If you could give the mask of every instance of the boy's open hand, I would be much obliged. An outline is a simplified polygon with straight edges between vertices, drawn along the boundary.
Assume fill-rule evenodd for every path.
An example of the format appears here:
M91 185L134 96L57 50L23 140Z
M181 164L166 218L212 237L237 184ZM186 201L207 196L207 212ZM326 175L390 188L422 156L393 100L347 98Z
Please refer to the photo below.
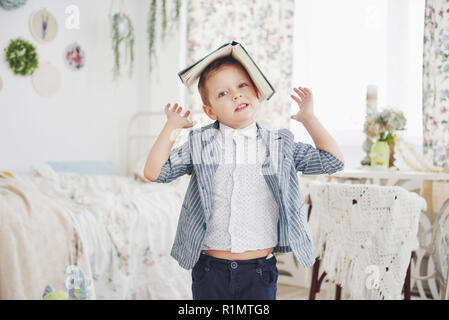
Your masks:
M300 87L292 89L298 94L296 95L291 94L291 98L296 101L300 109L296 115L292 115L290 118L294 119L300 122L302 122L307 119L314 115L313 110L313 97L312 92L307 88Z
M190 111L188 110L185 112L183 116L181 116L182 107L180 106L176 103L171 109L169 104L166 105L164 110L167 117L167 121L177 129L188 128L193 127L196 123L196 121L190 121L188 118Z

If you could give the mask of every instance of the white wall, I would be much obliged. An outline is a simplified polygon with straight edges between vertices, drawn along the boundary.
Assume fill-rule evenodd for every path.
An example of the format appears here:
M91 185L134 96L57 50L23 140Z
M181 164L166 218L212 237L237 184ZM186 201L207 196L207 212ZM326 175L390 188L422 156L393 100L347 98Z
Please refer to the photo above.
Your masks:
M182 59L184 30L180 31L175 27L163 44L158 45L158 65L150 76L148 69L148 60L147 21L149 10L149 2L129 0L125 1L125 7L133 22L135 33L135 50L134 73L130 80L125 74L116 84L112 80L113 54L110 36L110 26L108 18L111 2L107 0L88 1L84 0L31 0L22 8L12 11L7 11L0 7L0 75L3 80L3 88L0 93L0 169L19 172L27 169L31 163L49 161L112 161L120 173L125 173L126 149L126 132L129 117L138 110L162 110L167 102L182 101L183 91L176 73L184 67ZM8 46L10 39L21 37L31 42L36 46L40 63L49 61L58 68L61 74L61 89L56 95L46 98L41 97L34 91L30 77L15 76L6 64L4 49ZM58 34L55 40L47 44L40 44L34 39L29 30L29 17L37 9L46 7L58 20ZM83 48L86 54L86 65L82 70L75 72L68 69L63 62L63 54L67 46L76 40ZM66 14L65 10L68 5L77 5L80 10L80 30L70 30L65 27ZM118 9L118 1L114 2Z

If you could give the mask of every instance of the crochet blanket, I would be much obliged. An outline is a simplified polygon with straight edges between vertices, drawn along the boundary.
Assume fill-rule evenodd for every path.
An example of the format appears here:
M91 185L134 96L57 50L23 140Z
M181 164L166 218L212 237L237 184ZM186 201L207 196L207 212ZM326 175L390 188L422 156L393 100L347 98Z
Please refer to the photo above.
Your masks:
M309 186L312 205L312 211L310 219L310 226L315 230L314 241L319 252L322 266L330 280L342 286L352 299L401 299L401 294L412 251L418 248L418 240L417 236L420 213L427 208L425 200L415 193L409 192L401 187L353 184L324 183L313 183Z

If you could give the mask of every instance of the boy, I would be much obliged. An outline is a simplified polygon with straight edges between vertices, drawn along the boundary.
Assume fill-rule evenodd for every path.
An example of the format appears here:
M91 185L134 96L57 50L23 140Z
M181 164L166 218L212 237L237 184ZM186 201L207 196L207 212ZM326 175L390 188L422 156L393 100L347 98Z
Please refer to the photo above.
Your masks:
M303 210L297 178L297 170L307 174L333 173L343 168L343 156L338 146L313 113L312 92L306 88L294 88L296 95L290 96L299 106L298 113L290 117L303 124L313 139L316 147L293 141L293 134L287 129L268 131L253 120L259 103L258 92L246 70L238 61L231 57L223 57L212 62L201 74L198 87L203 103L203 110L215 123L190 131L188 142L171 151L173 144L181 129L193 127L195 123L188 120L189 110L181 116L182 106L166 104L167 122L149 153L144 170L144 176L151 181L167 183L184 174L190 174L191 178L182 207L172 251L172 255L183 268L192 269L192 287L193 299L275 299L278 275L275 256L271 252L286 252L293 251L298 261L306 268L314 264L317 255L311 241ZM257 150L256 160L250 150Z

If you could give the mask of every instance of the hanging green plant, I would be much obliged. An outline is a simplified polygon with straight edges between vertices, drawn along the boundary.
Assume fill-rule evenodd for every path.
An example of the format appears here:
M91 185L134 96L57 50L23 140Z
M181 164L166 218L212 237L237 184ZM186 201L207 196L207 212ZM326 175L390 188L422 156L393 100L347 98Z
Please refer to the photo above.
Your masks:
M179 18L181 5L181 0L174 0L176 1L175 14L175 20L177 20Z
M130 59L129 64L129 75L131 78L133 69L134 55L134 31L131 20L127 14L121 13L117 13L111 16L112 30L112 45L114 53L114 68L113 73L116 80L120 75L120 69L121 65L120 58L120 47L123 42L125 45L125 64L128 59L128 54Z
M34 71L38 66L38 60L36 50L34 46L29 42L20 38L11 41L7 48L5 48L6 57L5 58L14 74L23 76L32 75Z
M149 46L148 48L149 52L150 66L150 73L152 69L153 60L157 59L155 47L156 43L156 36L157 12L158 11L157 0L151 0L150 5L150 9L147 29ZM161 39L164 40L165 38L169 20L167 14L167 0L160 1L161 5ZM181 0L174 0L174 4L175 14L171 19L172 25L179 20L181 5Z
M167 22L166 2L166 0L163 0L162 3L162 38L164 39L166 34Z
M150 68L150 72L152 68L152 61L154 56L155 58L155 36L156 16L157 4L156 0L151 0L150 12L149 17L148 25L147 29L149 42L149 48Z

